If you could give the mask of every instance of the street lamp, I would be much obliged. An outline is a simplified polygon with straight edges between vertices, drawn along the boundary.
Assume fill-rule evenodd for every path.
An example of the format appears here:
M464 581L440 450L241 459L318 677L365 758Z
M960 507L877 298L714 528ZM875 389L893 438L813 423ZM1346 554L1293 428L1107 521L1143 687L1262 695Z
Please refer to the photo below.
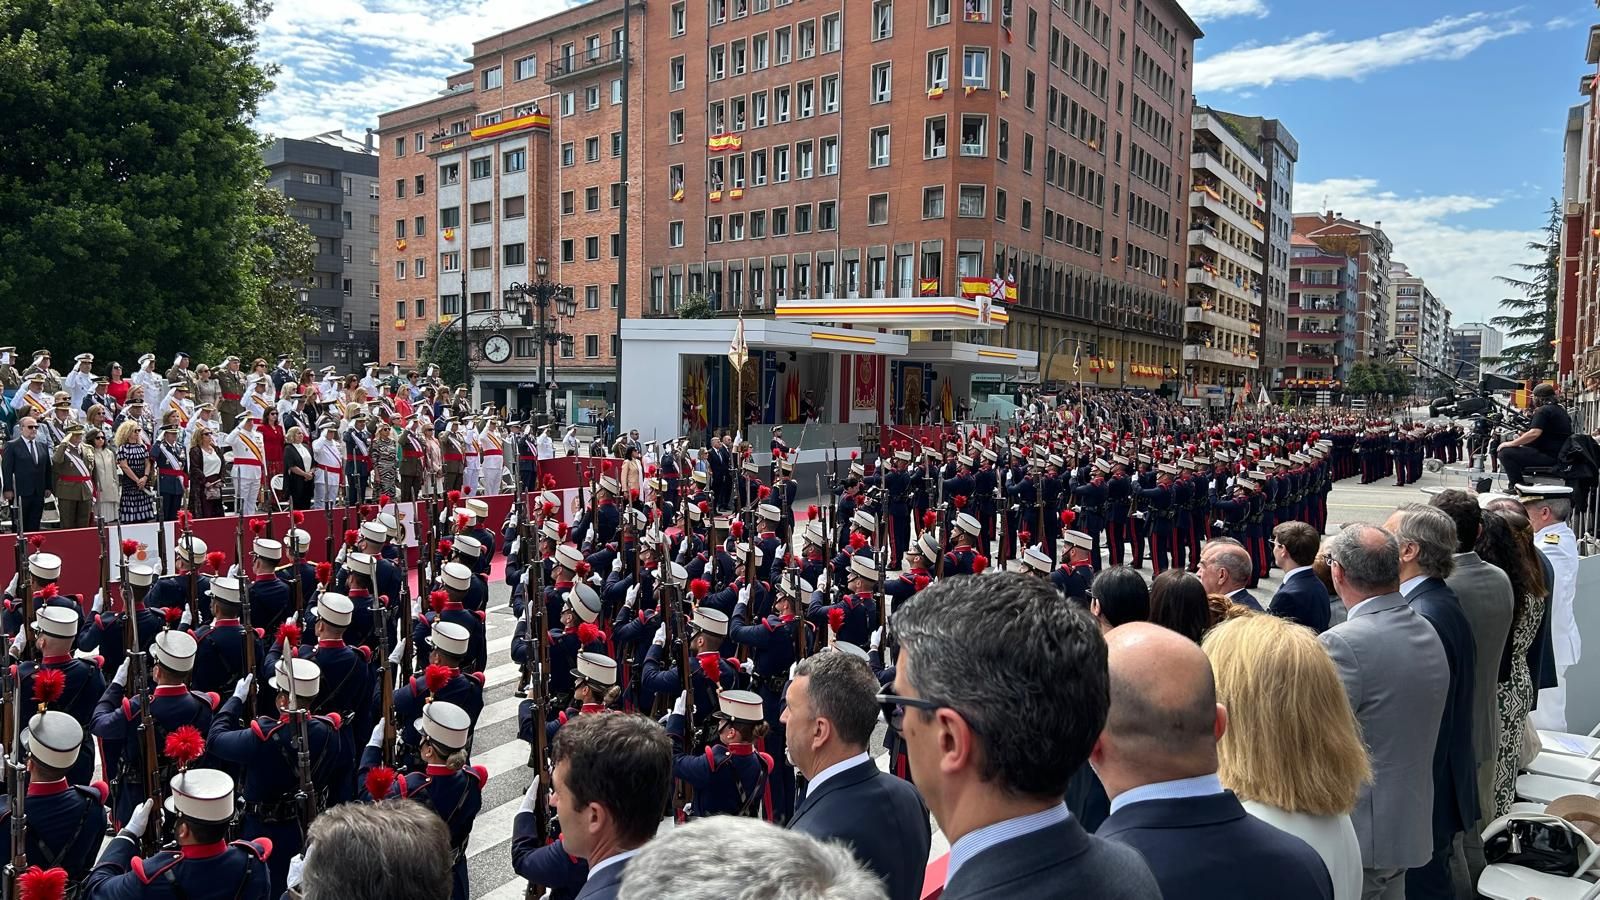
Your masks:
M549 347L551 373L553 378L554 358L557 347L572 348L574 340L573 336L560 330L560 320L575 317L576 303L569 287L549 280L549 264L547 258L540 256L535 261L536 280L530 283L513 283L502 292L502 296L510 301L523 326L533 328L535 340L540 341L538 374L539 390L544 394L544 415L547 423L552 415L551 393L546 378L546 347ZM549 315L553 304L554 316Z

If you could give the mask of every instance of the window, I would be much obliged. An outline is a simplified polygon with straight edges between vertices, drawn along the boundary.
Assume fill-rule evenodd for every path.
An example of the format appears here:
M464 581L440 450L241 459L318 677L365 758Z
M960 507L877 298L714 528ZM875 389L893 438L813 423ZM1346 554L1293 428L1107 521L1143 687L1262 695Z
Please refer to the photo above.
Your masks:
M598 335L590 334L584 337L585 358L596 358L599 356L598 343Z
M788 234L788 207L774 208L771 212L771 234L775 237L784 236Z
M492 173L492 157L482 157L469 160L470 176L473 180L491 177Z
M424 137L424 133L420 131L413 134L413 143L414 151L419 153L424 151L425 147Z
M988 49L980 47L969 47L964 50L963 57L963 86L971 86L982 89L988 87Z
M792 36L790 27L783 27L774 30L775 54L775 65L787 64L790 60L792 55Z
M379 184L375 181L370 181L368 195L369 199L379 199Z
M684 242L684 223L681 221L671 221L668 228L669 233L668 237L669 247L677 248L683 246Z
M395 276L396 280L405 280L407 277L407 270L405 260L397 260L395 264Z
M404 157L406 153L406 140L403 136L395 139L395 150L393 155L396 157Z
M792 92L790 86L781 86L773 90L774 121L779 124L789 121L791 113L791 98Z
M892 97L892 62L883 62L874 65L871 70L870 84L871 88L871 103L877 103L888 102Z
M599 190L598 186L592 186L585 189L585 210L591 212L598 211L600 207Z
M823 114L836 113L839 107L839 75L825 75L820 78L821 110Z
M723 234L723 217L719 216L708 216L706 219L706 243L721 243Z
M617 105L621 104L623 99L623 84L620 78L610 80L610 105Z
M486 269L490 267L492 260L492 253L491 248L485 247L472 248L469 253L469 264L471 269Z
M530 55L516 60L514 64L514 78L518 81L525 80L534 77L537 73L537 64L535 56Z
M887 193L871 194L868 199L868 225L877 225L886 224L888 220L889 199Z
M592 111L599 108L600 102L600 95L598 85L589 85L584 89L585 97L585 107L586 111Z
M683 89L685 76L685 59L681 56L671 58L669 65L669 89L674 91Z
M586 161L591 162L597 162L600 158L600 145L598 137L588 137L585 141L585 153Z
M807 234L811 232L812 226L812 208L810 204L801 204L794 207L793 222L793 230L795 234Z
M472 203L469 210L470 214L470 220L472 224L480 224L489 222L491 218L491 204L487 201Z
M451 229L460 227L460 212L459 207L448 207L440 210L439 217L439 227L442 229Z
M575 211L575 207L574 192L569 190L561 192L560 196L561 208L562 215L572 215Z
M320 173L308 172L301 172L301 178L304 183L318 185L322 184L323 177Z
M749 238L754 239L760 239L766 237L767 212L762 209L749 213ZM752 287L756 280L753 276Z
M680 109L671 111L668 118L669 143L678 143L682 142L684 133L684 111Z
M396 239L404 239L407 235L405 219L401 218L395 220L395 235Z
M931 91L937 89L949 88L949 52L946 48L929 52L927 56L927 89Z
M485 69L482 73L482 89L487 90L499 89L502 85L502 72L501 67L496 66L491 68Z
M986 155L987 127L988 122L987 117L983 115L963 115L961 126L961 155L980 157Z
M426 221L425 216L416 216L413 221L414 227L414 236L422 236L426 230Z
M621 292L620 285L613 283L609 285L609 302L610 308L614 309L618 308L620 302Z
M759 71L767 68L769 64L769 52L770 42L767 34L763 32L751 36L752 71Z
M819 142L821 161L820 175L837 175L839 158L838 149L838 139L835 135L822 138Z
M440 166L440 174L439 181L441 186L455 185L459 183L459 163Z
M727 219L727 241L738 241L743 239L745 235L744 214L730 214Z
M891 37L893 33L893 0L873 0L872 9L872 40L879 40Z
M774 184L786 183L789 179L789 147L785 145L780 145L772 148L772 180Z
M835 13L821 16L822 42L821 52L826 53L837 52L841 45L841 27L839 14Z
M760 128L767 125L767 94L763 90L750 94L751 128Z
M807 80L798 83L796 87L796 96L797 118L808 118L815 114L815 86L812 81Z
M928 23L930 27L944 24L950 21L950 0L928 0Z
M415 189L414 191L415 195L420 196L425 193L425 176L420 174L415 176Z
M831 231L837 228L837 210L836 201L821 201L817 205L817 231Z
M925 187L923 191L923 219L939 219L944 217L944 186Z
M925 119L924 155L926 159L938 159L943 158L947 155L946 134L946 121L944 115Z
M353 296L353 279L346 278L342 280L341 287L343 296Z
M519 149L503 153L502 172L507 173L521 172L525 170L526 156L526 150Z
M750 162L751 184L755 186L765 185L767 181L767 152L763 150L751 151L749 158Z
M871 129L869 136L869 167L875 168L889 165L890 157L890 126L882 126Z
M568 167L575 165L576 156L575 151L575 144L571 142L566 142L561 145L561 166Z
M1009 124L1006 120L1001 120L998 125L997 140L997 157L1000 161L1005 162L1009 160Z
M395 195L397 199L403 199L406 195L406 182L404 178L395 180Z
M686 7L684 2L676 2L671 7L670 14L671 32L672 36L683 36L686 32Z
M599 289L598 285L587 285L585 288L585 294L584 307L591 310L599 308Z
M958 217L983 217L985 213L985 206L986 188L982 185L961 185L959 189L958 208Z
M448 315L452 316L460 314L460 294L447 294L441 296L439 300L440 306L440 315Z
M986 22L990 21L989 8L989 0L963 0L964 10L964 20L968 22Z
M440 260L439 271L442 273L450 273L459 272L460 266L460 255L458 251L453 251L440 254Z
M425 315L425 306L426 302L424 298L417 298L415 301L415 314L417 318L423 318Z
M610 207L614 209L619 208L622 204L623 199L626 195L625 186L619 182L615 182L610 185Z
M620 131L611 133L611 147L610 154L612 158L620 157L622 150L622 136Z
M815 152L813 143L808 140L795 143L796 179L803 179L812 177L815 173Z
M600 259L599 242L599 237L592 235L585 238L585 259L591 261Z
M561 262L568 263L575 261L575 247L573 239L568 238L561 240L560 244Z
M708 80L720 80L726 76L726 67L727 55L725 46L720 44L709 48L708 67Z
M525 195L503 197L503 219L519 219L525 217L526 201Z
M561 116L567 116L574 115L576 110L576 97L575 92L564 92L561 96Z

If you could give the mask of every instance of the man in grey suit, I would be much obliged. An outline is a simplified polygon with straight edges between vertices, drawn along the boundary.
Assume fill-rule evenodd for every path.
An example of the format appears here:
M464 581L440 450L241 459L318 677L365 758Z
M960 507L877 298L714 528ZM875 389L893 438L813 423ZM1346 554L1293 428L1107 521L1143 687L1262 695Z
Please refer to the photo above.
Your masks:
M912 777L951 846L942 900L1067 900L1158 900L1162 892L1137 850L1087 834L1062 801L1071 776L1086 760L1105 721L1110 703L1106 644L1096 623L1074 603L1063 603L1049 581L1008 573L942 580L914 596L896 611L891 627L901 643L891 694L880 698L894 709L890 721L904 740Z
M1352 817L1364 863L1363 900L1399 900L1405 896L1404 870L1426 864L1433 856L1433 756L1450 683L1450 671L1441 640L1429 622L1413 611L1399 592L1399 544L1394 536L1376 525L1352 524L1331 538L1325 550L1336 592L1348 611L1348 619L1318 636L1337 668L1371 756L1374 780L1362 788Z

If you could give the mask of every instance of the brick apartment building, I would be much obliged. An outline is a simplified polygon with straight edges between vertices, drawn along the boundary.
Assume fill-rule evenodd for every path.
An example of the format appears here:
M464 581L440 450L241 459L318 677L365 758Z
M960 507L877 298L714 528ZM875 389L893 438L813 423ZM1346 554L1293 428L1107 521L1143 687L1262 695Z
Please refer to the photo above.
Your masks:
M1286 390L1313 393L1338 389L1347 378L1356 353L1359 265L1354 257L1326 250L1302 234L1292 235L1288 289L1286 347L1281 383Z
M572 286L579 301L574 355L556 369L564 391L585 383L590 397L613 397L618 294L626 317L676 316L686 300L705 301L712 315L759 315L786 299L952 296L1000 274L1016 280L1017 296L1006 330L971 339L1039 352L1048 377L1152 388L1178 372L1185 296L1192 51L1200 32L1174 0L885 0L848 4L800 0L684 0L635 5L631 85L621 85L621 0L598 0L476 43L469 70L448 78L445 94L380 117L383 227L407 234L384 247L383 306L408 313L384 318L383 355L415 358L425 326L458 308L460 271L434 272L455 248L443 239L443 222L476 207L489 219L465 221L472 308L500 309L498 290L530 276L522 263L547 255L552 279ZM634 187L625 246L627 286L617 288L620 112L624 93L630 102L629 181ZM485 397L525 408L509 389L534 370L523 342L508 365L476 364ZM440 168L486 158L494 175L479 189L467 170L437 195ZM504 173L505 154L526 145L526 172ZM519 125L534 102L550 120L548 129ZM527 219L514 225L505 202L523 196Z
M1390 267L1393 245L1381 228L1381 221L1367 225L1358 220L1348 219L1336 212L1329 211L1321 214L1295 214L1294 231L1331 254L1352 257L1358 266L1355 286L1354 361L1368 360L1381 354L1390 335L1388 316Z

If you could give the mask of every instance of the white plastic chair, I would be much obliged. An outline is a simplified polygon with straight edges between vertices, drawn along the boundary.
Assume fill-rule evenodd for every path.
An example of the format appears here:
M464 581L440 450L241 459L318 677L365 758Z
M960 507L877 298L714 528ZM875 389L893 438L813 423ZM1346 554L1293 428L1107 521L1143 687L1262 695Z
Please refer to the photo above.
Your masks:
M1537 734L1540 740L1541 752L1600 759L1600 724L1585 735L1545 730L1538 730Z
M1515 786L1516 796L1522 800L1547 804L1560 797L1572 794L1581 794L1600 799L1600 786L1592 783L1538 774L1519 774Z
M1513 864L1497 863L1485 868L1478 881L1478 892L1491 900L1526 900L1531 897L1543 900L1592 900L1600 895L1600 885L1579 876L1563 876L1544 873ZM1584 876L1590 875L1596 863L1600 861L1600 848L1591 840L1583 838L1588 851L1578 871ZM1483 835L1486 842L1503 828L1507 820L1522 813L1514 810L1513 814L1496 819L1485 828Z
M1574 756L1548 752L1540 752L1524 770L1529 773L1583 782L1594 782L1600 779L1600 759L1584 756Z

